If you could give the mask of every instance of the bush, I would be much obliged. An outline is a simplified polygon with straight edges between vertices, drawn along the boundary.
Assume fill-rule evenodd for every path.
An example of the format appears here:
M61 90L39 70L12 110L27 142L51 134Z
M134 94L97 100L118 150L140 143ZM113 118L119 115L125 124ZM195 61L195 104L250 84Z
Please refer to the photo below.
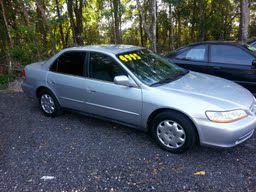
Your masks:
M14 81L16 77L14 74L10 73L11 74L0 74L0 89L3 89L7 87L8 83Z

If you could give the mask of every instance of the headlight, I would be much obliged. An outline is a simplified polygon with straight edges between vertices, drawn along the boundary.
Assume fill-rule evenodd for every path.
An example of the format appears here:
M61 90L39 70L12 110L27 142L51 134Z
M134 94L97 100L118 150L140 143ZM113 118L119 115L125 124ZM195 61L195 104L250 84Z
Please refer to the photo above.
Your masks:
M228 123L236 121L240 119L242 119L248 116L248 114L243 110L234 110L230 111L225 111L221 112L213 111L207 111L206 113L206 117L207 115L208 119L214 122L221 123Z

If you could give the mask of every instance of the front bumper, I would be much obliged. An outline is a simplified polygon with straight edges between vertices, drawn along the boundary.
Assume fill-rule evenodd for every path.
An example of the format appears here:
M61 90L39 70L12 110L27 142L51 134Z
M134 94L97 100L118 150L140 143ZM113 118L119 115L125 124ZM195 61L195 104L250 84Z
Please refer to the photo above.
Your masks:
M203 145L215 146L220 147L232 147L237 145L245 141L250 138L253 134L256 127L256 117L254 116L249 116L245 118L232 123L216 123L212 122L207 119L201 120L203 119L195 119L200 139L200 143Z

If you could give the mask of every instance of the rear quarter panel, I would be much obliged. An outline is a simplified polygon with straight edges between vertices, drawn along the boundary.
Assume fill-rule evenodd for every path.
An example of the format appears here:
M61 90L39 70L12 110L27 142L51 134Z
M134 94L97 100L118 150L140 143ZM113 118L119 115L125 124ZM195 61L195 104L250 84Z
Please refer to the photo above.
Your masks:
M22 87L24 91L28 96L36 98L36 90L41 86L46 86L46 78L48 70L47 69L44 64L44 62L37 62L39 63L35 63L28 65L25 67L26 77L22 85Z

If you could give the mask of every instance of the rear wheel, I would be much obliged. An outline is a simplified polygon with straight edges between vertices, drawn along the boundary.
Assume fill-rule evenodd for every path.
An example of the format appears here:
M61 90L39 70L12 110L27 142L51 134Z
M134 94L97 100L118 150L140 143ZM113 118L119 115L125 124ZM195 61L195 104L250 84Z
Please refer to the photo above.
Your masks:
M181 153L186 151L194 145L196 141L196 129L193 123L184 115L180 113L172 111L167 111L159 114L154 118L151 129L152 134L157 143L164 149L169 151L173 153Z
M39 103L41 108L43 112L46 116L54 117L60 115L62 113L62 109L56 98L53 93L47 90L43 90L39 95Z

